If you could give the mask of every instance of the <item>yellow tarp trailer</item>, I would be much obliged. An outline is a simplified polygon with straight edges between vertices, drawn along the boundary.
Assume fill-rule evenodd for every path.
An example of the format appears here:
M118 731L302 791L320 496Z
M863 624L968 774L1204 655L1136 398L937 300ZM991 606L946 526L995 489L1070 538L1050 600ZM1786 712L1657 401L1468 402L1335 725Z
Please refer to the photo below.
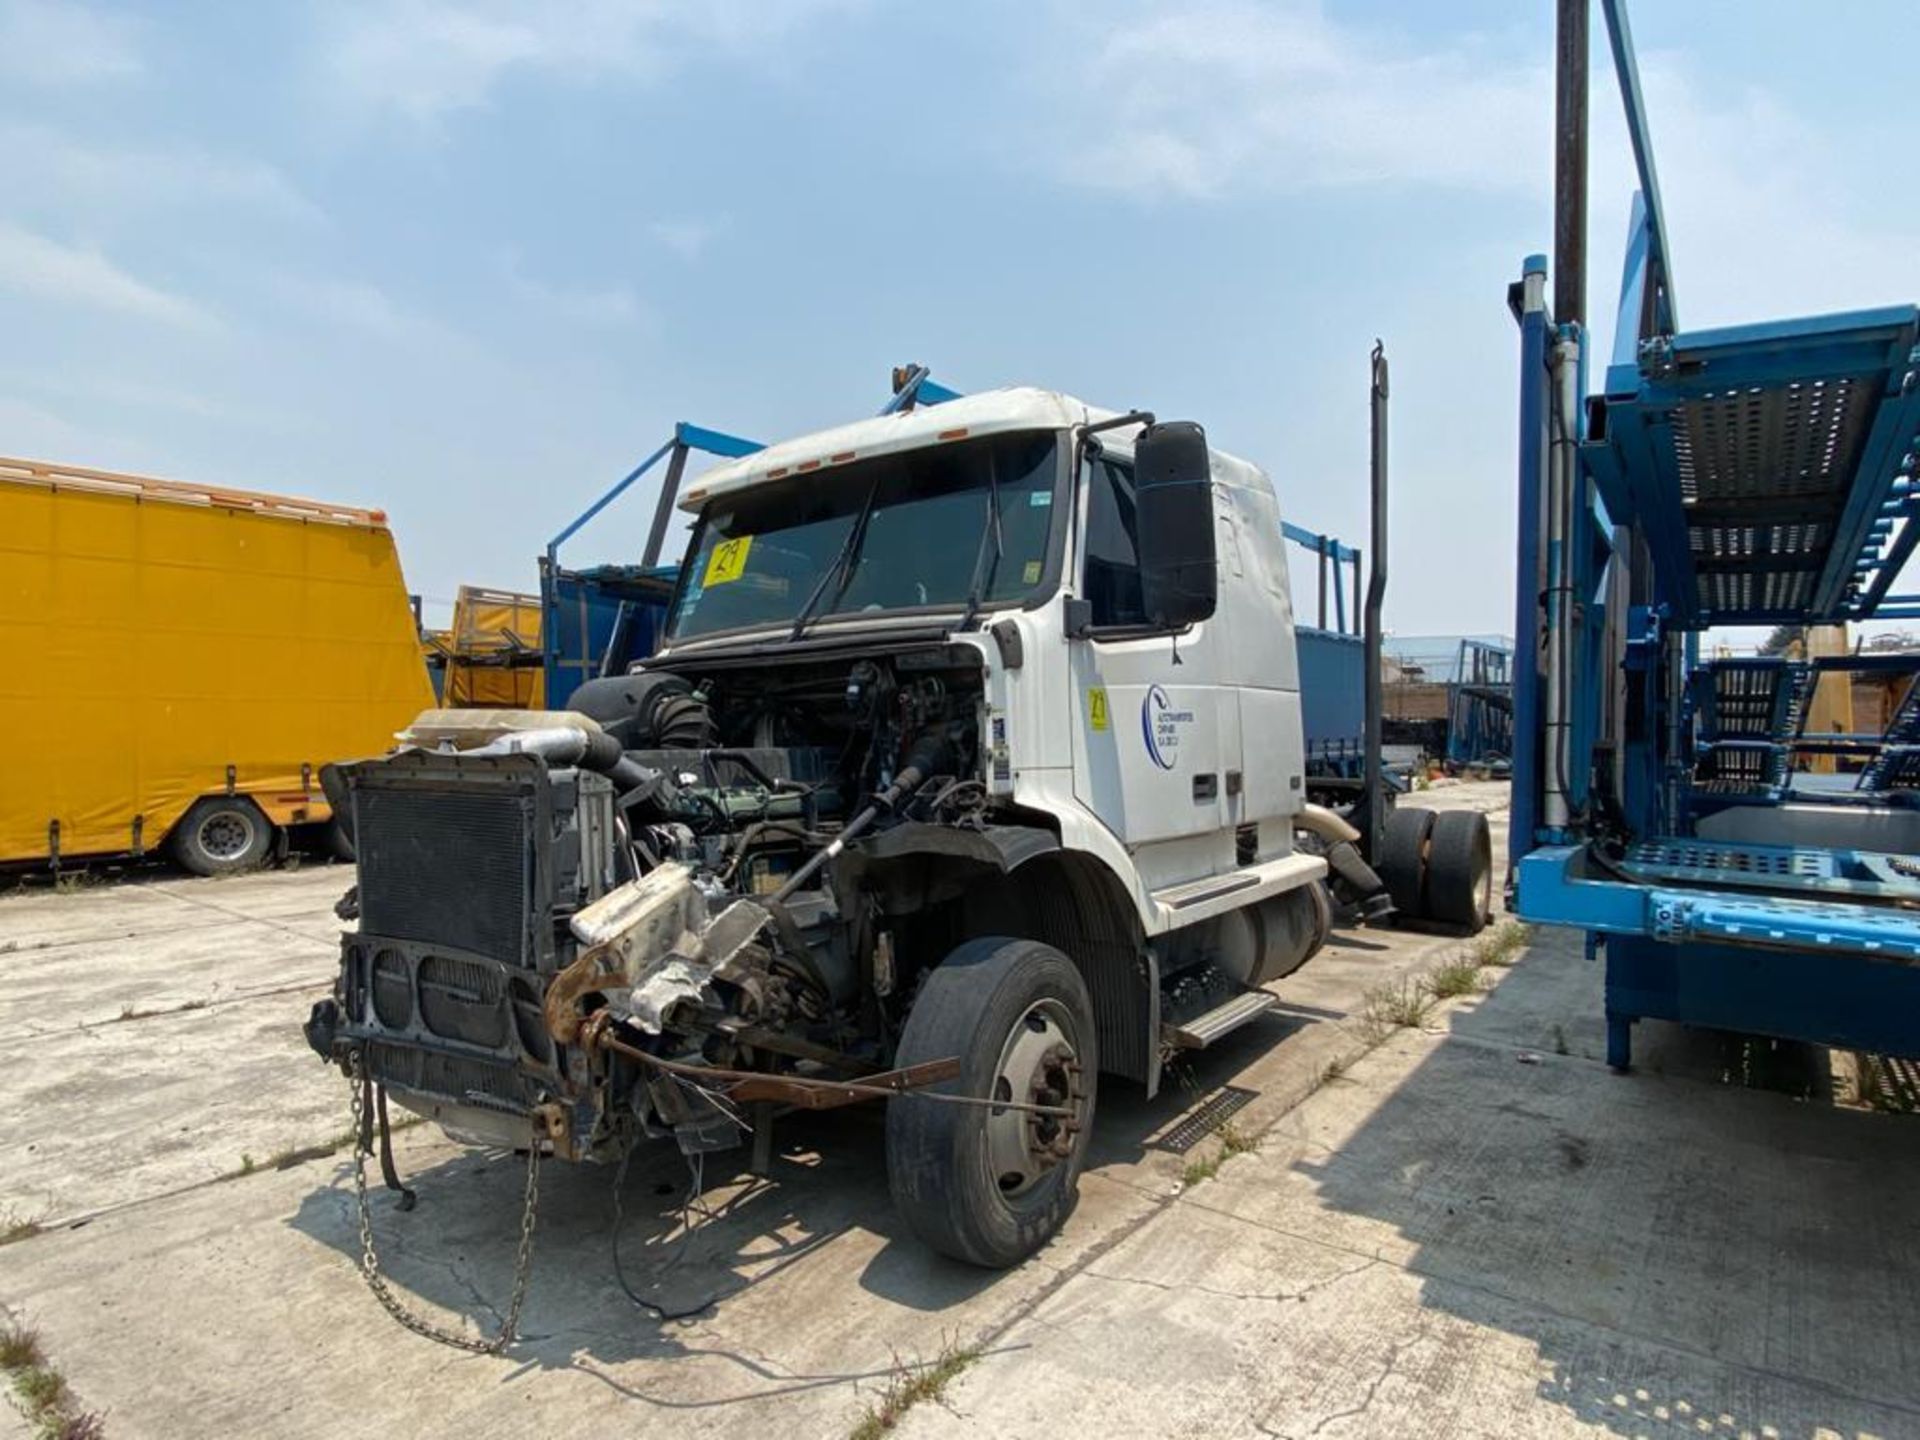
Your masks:
M279 827L330 818L317 773L329 761L378 753L433 698L394 543L383 512L0 458L0 740L0 863L144 851L172 839L177 854L188 837L204 871L255 861L269 832L242 834L251 814Z
M539 596L462 584L457 594L451 630L429 632L425 638L428 653L443 665L442 704L448 707L540 709L544 702L544 656L541 646L541 604Z

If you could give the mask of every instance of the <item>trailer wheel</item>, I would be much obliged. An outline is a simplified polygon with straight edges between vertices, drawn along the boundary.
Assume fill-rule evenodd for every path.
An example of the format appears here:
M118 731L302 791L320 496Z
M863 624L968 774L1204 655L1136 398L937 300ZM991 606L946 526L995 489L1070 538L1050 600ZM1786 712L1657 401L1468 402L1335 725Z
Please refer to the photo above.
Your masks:
M1469 934L1477 933L1484 927L1492 907L1492 857L1489 827L1485 815L1474 811L1443 811L1435 817L1428 843L1427 895L1429 914L1436 920L1463 928Z
M1097 1059L1092 1007L1084 982L1070 959L1050 946L1023 939L986 937L961 944L930 972L913 1004L895 1058L901 1067L957 1056L962 1064L958 1078L930 1087L933 1092L1067 1108L1068 1118L948 1103L908 1094L887 1102L887 1167L894 1204L913 1232L932 1249L988 1269L1010 1267L1038 1250L1058 1231L1074 1206L1094 1108Z
M1429 836L1435 824L1435 811L1417 807L1396 807L1386 816L1379 854L1373 866L1387 886L1396 910L1408 919L1425 916Z
M274 828L252 799L239 795L202 797L171 830L167 845L180 866L200 876L232 875L256 868L264 861L272 845Z

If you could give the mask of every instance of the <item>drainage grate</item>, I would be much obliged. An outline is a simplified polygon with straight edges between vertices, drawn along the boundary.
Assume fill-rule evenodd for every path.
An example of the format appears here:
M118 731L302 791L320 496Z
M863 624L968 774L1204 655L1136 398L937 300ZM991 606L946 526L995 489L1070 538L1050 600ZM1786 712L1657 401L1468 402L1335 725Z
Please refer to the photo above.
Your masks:
M1227 1086L1214 1093L1185 1115L1157 1140L1150 1142L1149 1148L1184 1155L1201 1141L1218 1130L1227 1120L1255 1098L1259 1092L1241 1087Z

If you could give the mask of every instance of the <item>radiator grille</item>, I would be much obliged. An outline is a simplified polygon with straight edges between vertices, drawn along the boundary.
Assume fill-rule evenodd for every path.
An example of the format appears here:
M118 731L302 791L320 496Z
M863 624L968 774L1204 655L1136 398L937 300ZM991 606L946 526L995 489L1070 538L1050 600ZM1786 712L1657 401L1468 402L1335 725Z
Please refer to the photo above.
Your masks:
M493 1105L498 1108L523 1109L529 1104L520 1077L508 1066L377 1042L369 1047L369 1062L374 1079L395 1088L437 1095L471 1104Z
M497 1049L506 1040L506 1017L502 1002L504 991L502 972L490 965L431 954L421 962L419 970L419 998L423 1023L438 1036Z
M520 965L528 964L531 873L530 800L512 792L362 787L354 794L362 928L371 933L444 945Z
M411 1020L413 1007L411 972L406 960L397 950L383 949L375 955L372 967L372 993L374 1010L382 1025L393 1030L405 1029Z

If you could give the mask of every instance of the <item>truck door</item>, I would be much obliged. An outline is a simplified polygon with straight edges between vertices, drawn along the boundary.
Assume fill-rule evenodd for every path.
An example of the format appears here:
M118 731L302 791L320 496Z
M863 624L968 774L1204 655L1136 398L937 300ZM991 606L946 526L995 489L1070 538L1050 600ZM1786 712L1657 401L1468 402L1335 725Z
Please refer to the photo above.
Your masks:
M1075 726L1075 793L1128 847L1214 832L1235 822L1241 766L1239 707L1219 686L1207 632L1217 619L1194 625L1178 636L1149 628L1143 611L1137 557L1133 476L1125 458L1095 451L1083 462L1080 475L1077 588L1091 608L1091 630L1070 644Z

